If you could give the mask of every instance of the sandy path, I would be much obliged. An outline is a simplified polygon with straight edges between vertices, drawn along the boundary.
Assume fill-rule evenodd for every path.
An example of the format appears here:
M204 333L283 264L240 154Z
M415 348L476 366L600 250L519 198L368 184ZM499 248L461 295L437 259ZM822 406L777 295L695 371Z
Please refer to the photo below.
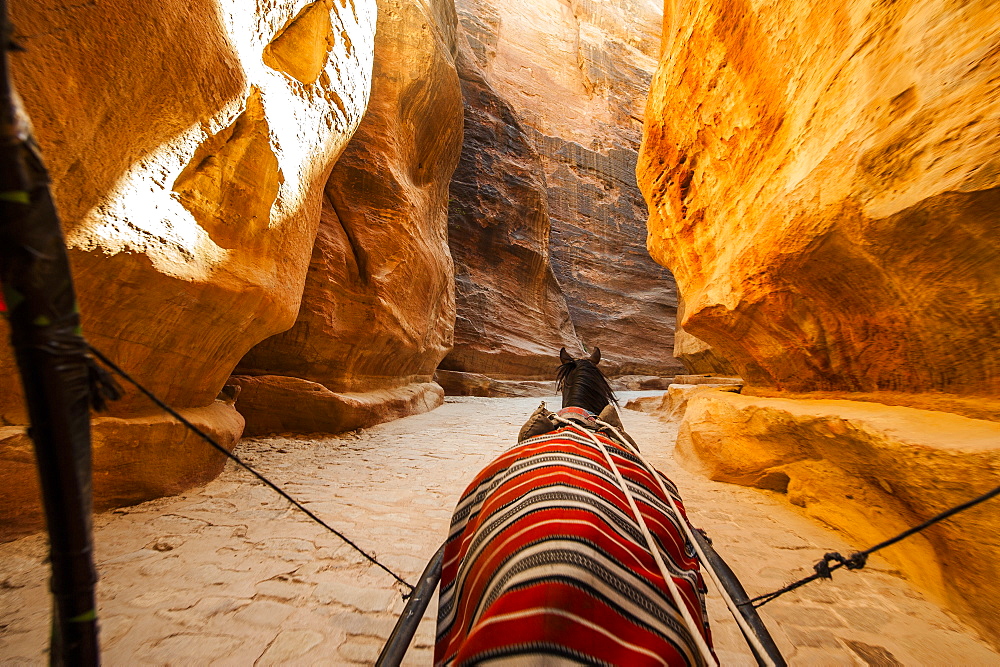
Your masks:
M103 648L107 665L164 664L371 664L404 604L391 577L364 561L335 537L287 507L283 499L231 465L216 481L188 493L101 515L95 520ZM538 399L452 399L436 411L341 436L246 439L237 451L300 500L412 583L444 536L454 502L473 475L515 440L517 430ZM875 560L864 572L837 574L835 581L816 583L767 606L764 617L790 663L803 665L1000 664L1000 657ZM769 591L804 573L825 550L851 550L842 540L796 513L787 503L754 490L710 482L679 469L672 462L673 427L642 413L623 411L626 426L650 458L680 485L694 523L706 530L752 594ZM33 536L0 546L0 665L45 663L49 616L43 537ZM723 664L752 664L732 621L713 598L712 607L716 645ZM407 664L430 664L433 640L433 603L407 656Z

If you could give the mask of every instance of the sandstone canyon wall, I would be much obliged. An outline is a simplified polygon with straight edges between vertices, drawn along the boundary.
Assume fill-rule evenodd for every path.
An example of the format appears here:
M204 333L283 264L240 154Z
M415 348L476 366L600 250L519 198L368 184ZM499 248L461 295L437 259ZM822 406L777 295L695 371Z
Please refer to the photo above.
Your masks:
M500 3L489 0L459 0L457 7L471 55L467 69L480 73L466 77L467 127L476 126L477 105L488 89L493 109L504 109L498 119L481 119L490 130L479 136L467 130L467 149L472 155L453 186L452 245L456 259L478 244L491 255L508 234L489 239L490 229L479 217L480 233L466 213L476 208L465 196L475 189L480 203L499 193L487 218L500 219L511 233L530 236L515 241L519 253L540 251L545 244L533 229L552 226L548 245L551 264L579 340L589 347L600 346L609 371L615 374L672 374L682 368L670 355L676 295L669 273L651 261L645 249L645 207L634 176L644 99L659 47L661 10L657 3L634 0L595 3L581 0ZM519 285L511 276L524 259L495 279L493 287L483 289L485 277L459 282L459 319L454 350L442 367L498 375L528 374L540 369L537 355L549 352L543 370L551 375L559 342L574 335L561 319L561 308L546 281L536 280L531 303L519 305L520 295L506 292L516 305L546 325L525 324L520 330L503 331L511 321L491 294L496 284ZM531 184L504 182L503 174L490 169L497 161L476 156L477 147L497 132L515 160L540 158L541 170ZM484 324L482 309L498 308L494 326Z
M17 41L27 50L14 56L14 75L52 174L54 194L65 225L86 334L91 343L229 447L240 435L244 423L230 402L215 400L238 360L256 343L291 326L297 314L329 170L361 120L370 90L376 7L369 0L286 0L248 7L232 0L189 0L152 3L128 0L67 5L57 0L11 3ZM217 475L225 460L132 394L94 421L94 490L98 509L175 492ZM5 537L41 525L32 455L24 430L26 415L10 350L0 345L0 526Z
M1000 105L1000 20L989 3L839 1L821 5L667 0L662 61L652 83L639 175L649 206L649 250L674 272L686 306L682 327L719 351L750 384L748 397L709 391L691 399L678 447L712 477L788 492L790 501L867 545L1000 484L996 421L1000 412ZM1000 519L984 506L884 552L897 567L994 639L1000 635ZM778 398L781 392L825 392L820 400L809 394Z
M320 226L297 319L292 328L257 345L241 362L233 382L243 387L236 406L247 420L246 434L286 431L339 432L434 408L441 403L444 394L431 375L451 346L455 316L453 272L447 237L448 185L462 145L462 97L455 65L455 12L450 0L438 0L430 6L414 0L379 0L371 100L363 121L326 182Z
M1000 291L997 144L996 21L975 7L949 9L938 3L838 3L836 12L818 8L800 15L784 6L756 13L748 3L706 4L668 10L664 58L651 95L642 182L650 202L650 251L673 270L686 302L685 328L720 349L756 385L787 389L938 391L974 395L1000 395L1000 335L996 315ZM786 38L784 33L802 21L810 26Z
M450 392L465 393L473 389L460 387L472 379L468 374L504 379L553 379L561 346L581 354L566 303L549 261L550 222L543 164L513 109L491 87L474 61L463 34L460 38L458 65L464 101L464 137L460 162L450 186L449 213L449 242L456 269L457 317L455 327L455 347L440 365L439 378Z
M699 374L736 375L736 371L729 362L722 357L718 352L704 341L691 334L684 329L682 324L685 310L683 296L679 294L676 316L673 356L683 364L688 373Z

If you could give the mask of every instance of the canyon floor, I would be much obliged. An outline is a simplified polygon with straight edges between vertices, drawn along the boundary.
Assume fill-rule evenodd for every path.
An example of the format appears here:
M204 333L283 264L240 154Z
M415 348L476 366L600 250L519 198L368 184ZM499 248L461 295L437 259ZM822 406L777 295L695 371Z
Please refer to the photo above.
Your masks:
M398 586L389 575L366 562L336 537L307 519L244 471L230 464L216 481L187 493L100 515L95 522L104 662L108 665L372 664L403 606ZM297 436L244 439L237 452L408 581L413 582L444 537L455 501L472 476L515 440L518 429L539 399L452 398L433 412L338 436ZM863 572L837 572L832 581L815 582L768 605L761 612L790 665L998 665L1000 656L875 558ZM622 410L625 425L650 459L679 484L694 524L706 530L752 595L771 591L807 573L824 552L856 549L767 492L708 481L676 466L672 453L677 428L644 413ZM45 664L49 619L44 536L36 535L0 546L0 665ZM714 589L709 597L716 648L723 666L755 664ZM433 659L433 601L403 664L428 665Z

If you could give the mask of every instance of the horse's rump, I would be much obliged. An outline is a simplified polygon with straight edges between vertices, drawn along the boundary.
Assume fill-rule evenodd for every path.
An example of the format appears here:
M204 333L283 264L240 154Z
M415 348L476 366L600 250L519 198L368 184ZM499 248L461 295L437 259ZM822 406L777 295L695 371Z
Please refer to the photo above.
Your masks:
M444 554L435 658L436 664L474 664L511 658L540 663L545 658L592 664L633 665L658 664L702 664L702 658L673 601L625 497L601 453L583 429L573 426L527 440L505 453L479 474L458 503ZM704 588L696 559L677 522L687 520L674 514L655 479L629 451L600 435L626 481L693 618L700 624L703 636L711 644L703 598ZM681 507L675 487L667 479L664 484Z

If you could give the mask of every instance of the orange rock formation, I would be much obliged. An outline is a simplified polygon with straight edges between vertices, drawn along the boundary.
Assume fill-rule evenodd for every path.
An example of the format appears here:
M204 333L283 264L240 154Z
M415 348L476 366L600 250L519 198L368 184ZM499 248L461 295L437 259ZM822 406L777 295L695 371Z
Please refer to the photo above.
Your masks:
M710 374L733 375L737 374L730 363L720 356L718 352L704 341L686 331L681 324L684 319L684 302L682 296L678 301L674 339L673 356L683 363L688 373L701 374Z
M797 9L781 4L758 9L745 2L679 4L667 2L663 56L650 97L639 181L650 204L649 251L673 271L686 301L685 329L719 349L747 379L758 385L788 389L937 391L979 395L1000 395L1000 329L996 324L1000 295L1000 171L996 162L1000 103L996 87L998 27L986 5L940 6L933 2L878 5L852 1Z
M14 75L51 171L56 198L67 233L86 335L89 340L159 395L231 446L242 432L243 422L230 403L214 400L237 362L257 342L292 325L297 312L328 172L361 119L369 93L375 19L375 3L287 0L251 8L235 0L142 2L126 0L70 5L54 0L13 4L16 38L27 50L14 58ZM94 422L95 501L98 508L146 499L205 481L221 471L222 459L160 420L157 408L133 393ZM0 478L0 522L6 535L40 524L35 484L23 428L26 418L10 351L0 348Z
M688 465L714 480L732 482L786 493L788 500L818 520L849 535L859 549L870 547L1000 484L1000 423L935 411L849 400L764 398L705 390L690 396L678 441L678 451ZM985 638L997 638L997 592L1000 579L1000 522L993 501L965 512L878 553L929 594L983 631Z
M380 0L371 99L363 121L326 183L319 231L296 324L289 330L260 343L241 361L235 382L244 387L236 406L247 420L247 435L281 431L339 432L430 409L442 403L443 390L431 381L434 370L451 346L455 315L453 272L447 237L448 183L455 168L462 141L462 100L454 59L456 17L450 3L438 2L430 9L414 0Z
M995 423L952 415L941 411L992 418L1000 384L1000 175L996 158L1000 133L1000 22L987 4L837 2L818 5L667 1L661 65L653 80L638 179L650 206L648 247L654 257L673 271L685 302L684 328L717 350L751 384L750 393L819 392L846 399L861 391L863 402L765 398L703 392L691 397L679 448L713 478L786 491L791 501L852 536L862 548L1000 483L996 462ZM1000 635L997 523L986 510L902 543L887 555L911 578L994 638ZM960 526L976 532L977 545L967 543Z

